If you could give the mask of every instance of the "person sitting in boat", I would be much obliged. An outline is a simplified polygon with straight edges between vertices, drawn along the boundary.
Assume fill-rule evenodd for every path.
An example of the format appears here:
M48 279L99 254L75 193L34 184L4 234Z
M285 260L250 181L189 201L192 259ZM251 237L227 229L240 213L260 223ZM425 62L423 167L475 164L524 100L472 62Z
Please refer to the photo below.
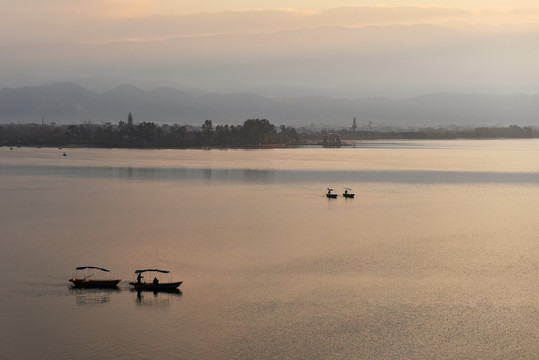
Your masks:
M154 276L153 283L155 285L157 285L159 282L159 280L155 277Z
M344 194L347 195L348 194L348 190L346 188Z
M140 283L142 282L143 276L142 277L141 273L138 273L137 279L137 283L141 284Z

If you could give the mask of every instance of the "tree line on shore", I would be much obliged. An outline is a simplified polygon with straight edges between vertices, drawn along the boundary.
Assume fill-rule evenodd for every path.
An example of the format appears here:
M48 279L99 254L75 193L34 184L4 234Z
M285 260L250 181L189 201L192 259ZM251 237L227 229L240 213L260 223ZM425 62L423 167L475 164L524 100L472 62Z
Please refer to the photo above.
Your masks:
M490 127L442 128L425 128L413 130L407 130L397 131L391 130L387 131L361 130L356 131L346 130L339 132L344 140L349 139L373 140L386 139L408 139L412 140L431 139L480 139L513 138L539 138L539 129L530 127L521 127L514 124L509 126Z
M299 143L300 139L295 129L282 125L278 129L266 119L248 119L241 125L232 126L226 125L218 125L214 128L212 120L206 120L200 128L191 127L183 125L162 125L152 122L134 123L131 112L126 121L120 121L117 126L109 123L99 125L88 123L76 125L12 124L0 125L0 145L9 146L76 146L122 148L186 148L209 147L236 148L249 148L279 146L291 146Z
M317 130L302 128L298 130L284 125L277 127L265 119L248 119L241 125L214 125L211 120L206 120L202 126L196 127L181 125L163 125L152 122L135 123L130 112L126 121L121 121L116 125L108 123L98 125L89 123L76 125L14 124L0 124L0 145L7 146L74 146L120 148L197 148L204 147L227 148L246 148L285 147L312 144L332 146L340 146L345 145L346 140L411 139L446 139L469 138L483 139L490 138L539 138L539 129L512 125L507 127L437 128L399 131L390 129L380 130L358 130L354 129L334 130Z

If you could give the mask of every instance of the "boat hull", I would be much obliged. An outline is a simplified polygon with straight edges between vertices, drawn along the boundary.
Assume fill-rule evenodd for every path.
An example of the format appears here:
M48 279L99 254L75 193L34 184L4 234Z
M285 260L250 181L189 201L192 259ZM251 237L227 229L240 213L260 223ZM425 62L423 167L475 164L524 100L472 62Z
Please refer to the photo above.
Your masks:
M121 279L107 280L93 280L79 279L73 278L75 279L69 279L70 283L71 281L75 287L85 287L106 288L111 288L116 287L120 283Z
M343 194L343 197L348 198L354 198L355 194Z
M133 286L137 290L142 290L161 291L174 290L178 288L182 283L182 281L178 282L162 283L155 284L151 283L142 283L130 282L129 284Z
M327 194L325 195L329 198L335 199L337 198L337 194Z

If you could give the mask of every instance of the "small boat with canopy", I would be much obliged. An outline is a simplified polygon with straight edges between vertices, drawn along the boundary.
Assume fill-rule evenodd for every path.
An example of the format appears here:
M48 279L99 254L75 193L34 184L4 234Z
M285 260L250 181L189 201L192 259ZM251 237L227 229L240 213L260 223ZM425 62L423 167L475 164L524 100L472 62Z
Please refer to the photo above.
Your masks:
M81 267L77 267L75 276L69 280L76 287L97 287L114 288L120 283L121 279L111 279L103 278L99 279L95 278L91 279L90 278L96 275L96 270L109 273L111 271L104 268L93 266L83 266ZM83 272L81 271L86 271L86 276L79 276L79 272Z
M329 188L327 188L328 192L327 190L326 197L331 199L335 199L337 198L337 194L334 194L332 193L333 189Z
M170 274L170 271L157 269L146 269L142 270L135 270L136 278L137 279L129 283L131 285L137 290L165 291L176 290L182 283L182 281L172 282L170 278L169 282L162 282L155 276L151 282L142 281L144 278L143 273L150 273L149 278L152 278L153 274L151 273L157 273Z
M341 195L345 198L354 198L355 194L350 192L349 191L353 190L349 188L345 188L345 190L343 194Z

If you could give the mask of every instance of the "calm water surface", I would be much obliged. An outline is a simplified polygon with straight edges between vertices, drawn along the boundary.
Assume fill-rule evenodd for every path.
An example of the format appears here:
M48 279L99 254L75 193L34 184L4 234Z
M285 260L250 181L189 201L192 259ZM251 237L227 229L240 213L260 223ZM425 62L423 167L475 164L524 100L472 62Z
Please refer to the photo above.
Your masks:
M11 359L388 359L537 359L539 355L538 334L539 140L507 140L491 141L357 142L354 147L337 149L219 150L157 150L0 148L0 277L3 287L0 297L0 358ZM136 293L128 287L135 268L162 268L171 270L173 280L183 280L182 293ZM73 290L67 281L82 264L111 268L113 276L124 279L117 290ZM322 196L328 186L341 193L346 186L353 189L357 198L329 200Z

